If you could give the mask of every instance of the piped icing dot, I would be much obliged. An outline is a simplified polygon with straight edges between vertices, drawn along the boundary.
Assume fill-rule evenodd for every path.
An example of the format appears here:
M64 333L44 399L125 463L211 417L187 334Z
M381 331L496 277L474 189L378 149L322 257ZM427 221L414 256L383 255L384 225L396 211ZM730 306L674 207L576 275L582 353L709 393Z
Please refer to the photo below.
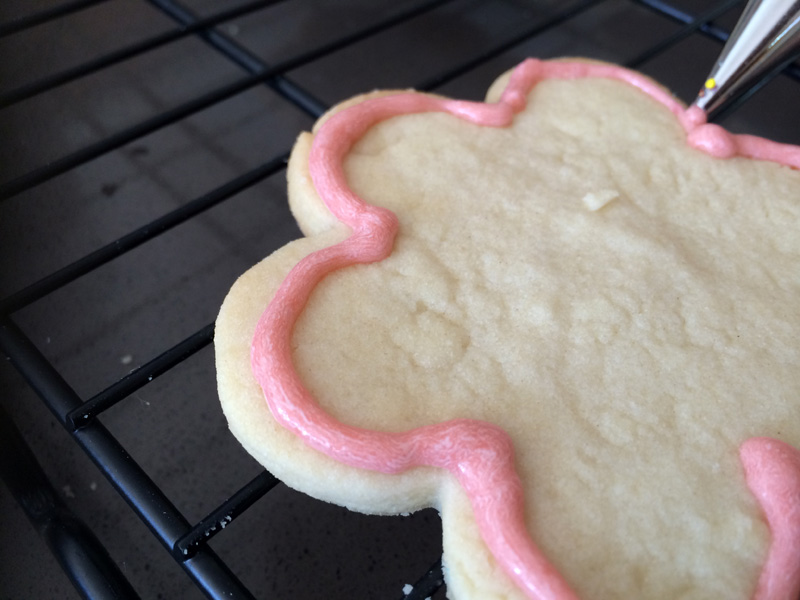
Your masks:
M704 124L694 129L688 133L687 140L689 145L706 153L717 158L729 158L738 154L737 144L732 136L720 126L712 124Z
M680 122L687 134L698 127L699 127L707 123L707 116L704 110L694 104L677 115Z

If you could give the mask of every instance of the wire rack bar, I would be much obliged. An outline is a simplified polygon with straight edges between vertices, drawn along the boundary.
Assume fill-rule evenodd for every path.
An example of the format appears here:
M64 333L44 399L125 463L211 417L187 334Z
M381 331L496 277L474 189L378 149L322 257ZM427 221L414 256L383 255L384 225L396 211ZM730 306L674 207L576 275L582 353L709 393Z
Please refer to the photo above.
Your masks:
M518 34L470 60L466 61L443 73L435 76L415 86L419 91L431 91L451 81L490 60L495 58L521 44L551 29L593 7L608 0L582 0Z
M442 561L440 557L429 569L413 586L413 588L409 593L402 596L400 600L426 600L440 588L444 585Z
M146 519L161 540L177 539L189 525L159 490L154 497L137 499L135 490L127 490L133 480L142 489L157 490L156 486L104 427L96 420L85 427L73 432L73 436L87 451L93 459L98 459L98 465L114 485L144 514L152 518ZM0 346L62 424L67 425L66 415L81 404L80 398L27 337L10 319L6 318L0 322Z
M694 20L692 15L683 11L663 0L630 0L633 2L651 10L657 14L671 19L684 25L690 23ZM710 23L700 26L699 31L711 38L721 42L726 42L729 36L728 31Z
M221 11L211 16L200 19L190 25L180 27L154 36L96 58L90 61L4 93L0 94L0 108L4 108L119 63L196 33L202 30L254 12L286 0L256 0L231 9Z
M0 407L0 475L11 493L16 499L37 531L43 538L72 583L84 598L106 598L110 595L119 600L135 600L139 597L95 535L65 504L48 479L30 448L8 414Z
M285 168L289 153L285 153L234 179L204 195L137 229L41 279L0 302L0 314L13 312L41 298L163 233L222 202Z
M184 536L191 525L109 431L96 419L85 426L71 432L73 437L113 486L165 547L171 552L176 541ZM61 423L68 428L67 414L80 406L80 398L30 340L9 317L1 317L0 322L0 349L6 354ZM198 549L193 557L180 563L194 581L211 597L229 597L254 600L251 594L211 549L206 546Z
M642 64L662 53L681 41L687 38L694 33L701 31L704 27L711 28L711 22L731 10L737 6L742 4L744 0L729 0L714 7L703 14L692 19L685 23L682 28L629 61L625 64L630 68L636 68Z
M330 54L430 11L454 0L431 0L419 4L348 36L341 38L303 55L301 62L289 61L281 64L279 68L272 67L225 35L217 31L209 31L201 34L213 47L251 74L272 73L276 75L267 78L266 83L285 98L314 118L319 118L329 107L280 74L297 68L320 57ZM174 0L147 0L181 23L190 23L195 17Z
M226 57L249 73L255 75L265 72L271 67L226 35L213 28L208 28L198 31L198 36ZM262 81L267 85L309 115L315 118L324 113L327 107L306 90L283 75L274 75ZM198 21L198 17L181 4L175 0L147 0L152 4L177 22L184 26L191 26Z
M689 24L694 20L691 14L685 12L661 0L630 0L662 15L683 24ZM768 80L780 73L800 82L800 67L796 63L786 65L763 80L761 84L755 87L745 96L741 97L740 101L732 103L724 112L730 112L734 105L739 106ZM705 23L699 27L698 31L721 43L726 42L730 34L727 30L711 23Z
M5 200L65 173L100 156L221 102L256 86L279 74L299 67L325 55L344 48L399 24L404 21L452 0L436 0L426 2L418 7L388 18L376 24L323 45L275 65L260 73L248 76L214 90L110 136L96 143L54 161L0 185L0 200Z
M109 0L74 0L69 2L22 17L0 24L0 37L6 36L23 31L32 27L52 21L101 3Z
M201 546L205 545L211 538L221 531L252 505L281 482L268 472L264 471L243 487L207 516L176 542L173 551L173 555L180 560L193 556Z
M67 418L68 427L72 432L86 425L102 412L110 408L150 382L209 345L213 340L214 324L210 323L197 332L164 352L152 360L137 368L114 384L99 393L68 413Z
M111 135L96 143L47 164L0 186L0 199L6 199L39 185L118 148L196 113L246 90L259 83L260 77L251 77L220 88L214 92L201 96L122 131Z

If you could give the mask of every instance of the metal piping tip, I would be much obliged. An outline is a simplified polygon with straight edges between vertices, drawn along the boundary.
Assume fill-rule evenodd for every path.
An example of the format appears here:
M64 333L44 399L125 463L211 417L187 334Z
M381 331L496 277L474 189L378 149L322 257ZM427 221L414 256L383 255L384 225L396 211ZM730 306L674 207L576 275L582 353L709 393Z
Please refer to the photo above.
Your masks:
M800 55L800 0L750 0L725 46L714 68L707 79L694 104L704 110L710 120L723 108L760 82L763 78L788 64Z

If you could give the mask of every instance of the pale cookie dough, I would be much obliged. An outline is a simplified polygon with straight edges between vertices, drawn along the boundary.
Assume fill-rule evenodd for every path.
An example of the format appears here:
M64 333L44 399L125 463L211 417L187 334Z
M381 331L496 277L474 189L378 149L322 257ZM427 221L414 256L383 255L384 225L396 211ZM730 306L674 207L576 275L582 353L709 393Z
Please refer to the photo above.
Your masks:
M771 539L762 508L746 485L738 448L746 439L763 436L800 446L800 170L746 158L716 159L692 147L674 113L627 82L595 77L538 82L510 127L477 126L449 114L425 113L394 117L371 127L348 155L343 166L348 184L368 204L390 209L400 222L391 255L377 263L348 267L330 274L315 288L291 338L292 359L303 384L326 412L347 425L385 432L400 432L457 418L481 419L509 433L523 485L527 531L578 597L585 599L753 599ZM308 446L274 419L251 369L250 353L256 324L287 274L303 257L346 239L351 231L327 210L315 191L307 167L313 134L302 134L293 152L288 173L291 208L307 237L286 246L240 277L220 310L215 340L220 398L232 432L256 459L289 485L318 498L370 513L400 513L435 505L443 514L445 571L449 597L460 600L520 599L528 597L503 571L481 538L469 500L454 476L441 468L417 467L396 475L349 467ZM508 76L491 89L487 102L497 102Z

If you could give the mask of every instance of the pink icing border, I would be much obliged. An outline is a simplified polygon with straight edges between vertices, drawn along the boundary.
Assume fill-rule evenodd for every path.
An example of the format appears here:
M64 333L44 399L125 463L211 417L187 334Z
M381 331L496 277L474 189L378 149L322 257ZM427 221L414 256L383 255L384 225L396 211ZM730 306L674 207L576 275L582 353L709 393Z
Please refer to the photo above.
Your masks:
M767 438L751 438L741 445L740 454L748 486L762 507L772 534L772 539L768 557L762 570L755 596L755 600L797 600L800 596L800 451L782 442Z
M341 163L355 142L376 122L398 115L425 112L445 112L475 124L493 127L506 127L525 106L527 94L542 79L597 77L621 80L635 86L666 106L684 126L689 144L716 157L742 156L770 160L800 169L800 147L784 145L751 136L734 135L705 122L705 114L695 106L687 110L665 90L638 73L605 64L560 61L546 62L530 59L516 67L507 86L497 104L473 103L409 93L371 99L332 115L315 135L310 157L310 172L318 193L332 213L353 231L345 241L312 253L299 262L287 276L257 325L251 352L252 368L274 417L313 448L351 466L389 473L398 473L419 465L442 467L455 475L470 499L483 540L508 575L530 598L568 600L578 598L534 543L524 524L522 486L514 467L513 448L508 435L496 426L480 421L460 419L398 433L370 431L339 423L319 407L294 370L291 354L292 330L314 288L326 275L339 268L382 260L390 254L399 224L393 212L367 204L348 188ZM771 600L790 596L772 594L776 588L783 594L800 589L800 573L785 566L797 563L800 541L798 509L800 494L800 453L787 445L782 452L795 458L777 460L772 450L777 442L757 441L743 445L742 459L748 471L748 484L761 502L774 535L769 557L762 573L756 600ZM794 510L795 517L780 516Z

